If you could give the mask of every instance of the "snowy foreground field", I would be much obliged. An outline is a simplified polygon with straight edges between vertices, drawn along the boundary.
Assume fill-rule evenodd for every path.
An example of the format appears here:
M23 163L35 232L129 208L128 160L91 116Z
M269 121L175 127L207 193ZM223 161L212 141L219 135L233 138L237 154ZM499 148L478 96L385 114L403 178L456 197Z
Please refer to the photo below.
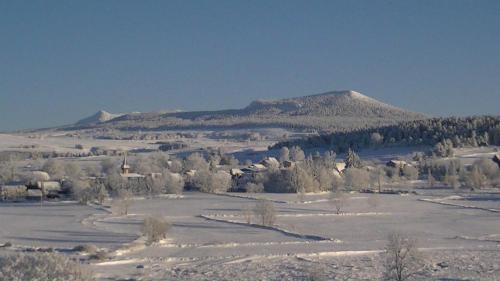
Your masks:
M382 271L382 252L387 242L387 235L396 230L417 239L419 248L426 262L425 271L417 277L421 280L498 280L500 273L500 194L468 194L453 196L442 190L407 196L396 195L350 194L342 214L337 214L328 200L329 194L306 195L301 203L294 194L258 194L253 197L265 197L272 200L277 211L275 227L259 227L254 217L249 225L244 211L255 207L256 200L245 194L223 194L217 195L189 192L178 198L135 199L128 216L115 217L105 208L79 205L73 202L47 202L42 207L37 203L0 203L0 244L11 242L13 246L0 252L40 247L53 249L76 257L78 253L71 250L78 245L93 244L110 252L107 259L90 262L89 268L95 272L99 280L368 280L378 279ZM146 247L140 236L141 221L148 215L161 215L173 224L164 241Z

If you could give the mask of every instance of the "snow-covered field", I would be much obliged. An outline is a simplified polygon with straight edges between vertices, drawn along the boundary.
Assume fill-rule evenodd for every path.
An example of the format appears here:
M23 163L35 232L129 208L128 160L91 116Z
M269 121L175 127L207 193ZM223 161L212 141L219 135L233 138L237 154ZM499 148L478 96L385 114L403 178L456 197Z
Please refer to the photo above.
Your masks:
M406 233L418 240L418 245L427 261L426 271L420 276L424 280L495 280L500 274L500 213L476 208L468 208L457 205L439 204L443 201L475 205L483 202L484 194L452 197L351 194L341 215L337 214L327 200L329 194L305 195L305 203L299 203L295 194L271 194L277 213L277 219L274 227L262 227L247 223L242 211L253 208L256 201L239 194L233 196L186 192L182 198L159 198L134 201L128 216L118 217L99 207L82 206L72 202L45 203L42 207L37 203L0 203L0 243L11 242L14 249L33 246L67 250L77 245L92 243L109 251L110 259L92 263L91 267L101 280L128 280L132 278L143 280L303 280L314 275L323 275L336 280L372 280L378 278L382 268L381 252L386 244L387 235L394 231ZM165 241L149 246L138 244L142 219L148 215L163 216L174 224ZM485 207L500 209L500 198L495 194ZM438 202L425 201L420 199L430 199Z

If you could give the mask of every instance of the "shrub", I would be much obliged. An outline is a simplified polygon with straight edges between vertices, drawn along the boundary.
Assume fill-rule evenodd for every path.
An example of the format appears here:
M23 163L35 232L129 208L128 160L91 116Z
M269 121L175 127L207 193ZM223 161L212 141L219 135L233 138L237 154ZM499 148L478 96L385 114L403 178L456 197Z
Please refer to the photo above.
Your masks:
M95 280L90 272L83 269L80 264L73 261L61 255L50 253L23 253L21 254L14 254L0 257L0 280L18 281L31 280L70 281L88 281Z
M262 183L255 183L249 182L245 185L245 189L247 193L260 193L264 191L264 187Z
M166 232L171 228L171 224L167 222L164 218L160 217L158 218L152 217L148 217L144 220L142 229L143 235L147 237L147 242L150 243L157 242L166 237Z
M105 260L108 256L106 251L98 251L93 254L92 253L89 257L90 260L96 260L100 261Z
M98 247L92 244L86 244L84 245L78 245L73 248L74 251L88 253L86 254L92 255L97 253L98 251Z

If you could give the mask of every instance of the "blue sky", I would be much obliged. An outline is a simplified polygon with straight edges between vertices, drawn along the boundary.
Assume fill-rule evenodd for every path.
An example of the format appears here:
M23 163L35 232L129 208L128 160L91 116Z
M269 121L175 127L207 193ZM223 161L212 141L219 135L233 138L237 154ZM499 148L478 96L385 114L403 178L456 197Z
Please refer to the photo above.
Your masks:
M461 0L405 1L279 1L49 1L4 1L0 2L0 130L43 127L70 123L101 109L113 112L152 111L175 109L204 110L245 107L250 101L260 98L273 99L312 94L341 89L352 89L400 107L437 116L454 115L499 114L500 96L500 1Z

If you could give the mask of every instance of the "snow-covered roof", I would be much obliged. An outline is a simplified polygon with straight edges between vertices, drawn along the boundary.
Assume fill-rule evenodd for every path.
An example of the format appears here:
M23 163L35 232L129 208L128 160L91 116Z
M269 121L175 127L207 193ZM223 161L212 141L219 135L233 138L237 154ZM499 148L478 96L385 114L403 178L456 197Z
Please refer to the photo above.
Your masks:
M0 190L5 191L21 190L25 190L27 189L26 186L22 185L2 185L4 186L0 186Z
M340 171L344 170L346 167L346 163L344 162L337 162L339 163L335 163L335 167Z
M120 175L125 178L144 178L145 176L140 174L134 173L125 173L127 174L121 173Z
M37 180L44 181L49 181L50 179L50 177L48 173L43 171L34 171L31 173L33 177L34 178Z
M233 168L234 169L230 169L230 174L234 176L238 176L243 174L244 173L243 171L239 169Z
M275 167L280 165L279 161L275 158L273 157L267 157L261 161L260 164L264 165L266 167L270 167L274 166Z
M55 181L38 181L36 185L40 190L42 187L46 190L59 190L61 189L61 185L59 182Z
M262 164L253 164L248 168L253 168L259 170L265 170L266 168L267 167Z

